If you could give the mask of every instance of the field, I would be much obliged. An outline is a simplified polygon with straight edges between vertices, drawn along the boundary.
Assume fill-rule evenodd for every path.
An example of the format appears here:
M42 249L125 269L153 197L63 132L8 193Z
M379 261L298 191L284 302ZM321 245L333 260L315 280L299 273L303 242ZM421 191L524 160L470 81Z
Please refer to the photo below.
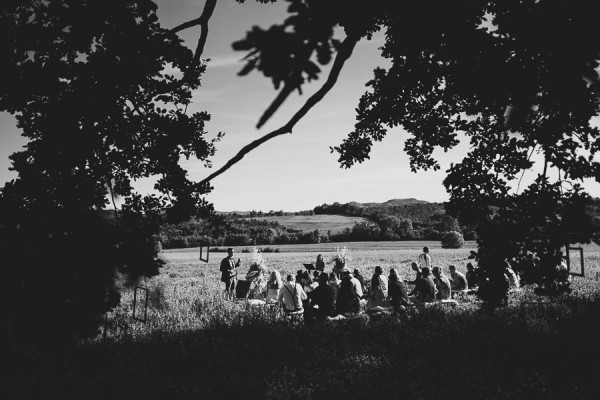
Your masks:
M338 233L342 231L346 228L352 228L356 222L366 221L366 219L362 217L357 217L338 215L333 215L321 214L323 215L305 216L284 216L262 217L255 217L258 219L277 222L282 225L290 229L301 230L305 232L311 232L318 228L322 235L323 234L330 230L333 233Z
M431 250L441 249L441 242L419 241L380 241L376 242L336 242L312 244L271 245L267 246L256 246L259 248L268 247L283 252L304 253L311 252L316 254L312 257L315 258L317 253L322 253L326 259L327 253L334 254L336 247L342 248L346 246L356 251L399 251L397 250L421 251L424 246L428 246ZM189 247L191 248L172 249L164 250L165 257L168 258L169 254L178 253L194 253L199 254L199 247ZM468 250L475 249L476 245L475 241L466 241L462 250ZM243 250L252 251L252 246L233 246L232 248L240 254ZM228 247L220 247L219 249L224 253ZM215 257L222 257L222 255L216 254Z
M231 301L223 299L218 267L223 254L212 254L209 263L200 262L196 251L166 251L160 255L168 262L159 276L137 283L150 289L147 323L132 320L133 288L123 283L123 304L108 316L106 330L92 340L83 341L65 355L47 355L29 352L9 353L6 359L12 368L4 378L2 393L15 393L13 398L192 399L242 398L247 399L395 398L428 399L447 397L486 399L547 398L598 398L600 383L596 375L600 368L600 252L594 245L585 248L586 278L574 277L572 295L552 299L536 297L530 287L511 295L509 305L492 315L482 313L474 296L464 297L456 308L441 306L413 309L403 314L371 319L364 315L356 319L312 327L292 325L275 310L251 307L242 301ZM376 265L381 265L386 272L393 266L403 275L413 279L409 264L420 252L423 242L415 242L411 248L357 250L362 246L350 247L353 258L349 267L358 269L369 279ZM276 268L284 274L296 272L306 262L312 262L320 250L327 261L333 253L318 248L310 251L271 253L263 255L269 268ZM463 272L470 249L448 250L432 248L434 263L445 268L452 262ZM247 270L250 254L237 252L242 261L242 275Z

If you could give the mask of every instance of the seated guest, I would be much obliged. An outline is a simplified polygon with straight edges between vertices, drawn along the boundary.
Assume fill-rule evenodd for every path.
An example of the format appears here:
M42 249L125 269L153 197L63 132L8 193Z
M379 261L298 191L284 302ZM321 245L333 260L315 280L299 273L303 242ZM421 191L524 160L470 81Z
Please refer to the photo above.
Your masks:
M411 284L416 284L417 281L422 278L422 272L421 268L416 262L412 262L411 264L411 268L416 274L415 280L411 281L408 281L407 279L406 283Z
M313 290L313 281L311 276L308 271L304 271L302 274L300 283L304 291L304 292L307 296L307 298L303 300L303 304L304 308L308 308L308 298L310 297Z
M304 270L298 269L295 278L295 282L298 283L300 283L302 279L303 271Z
M435 299L435 286L433 282L430 278L430 273L429 268L425 267L421 269L422 274L422 278L417 281L414 288L408 295L411 302L418 304L422 304L428 302L433 302Z
M358 313L360 309L360 298L356 291L355 286L351 280L351 275L349 269L343 272L342 279L339 290L337 294L336 301L336 312L339 314L354 313Z
M358 269L354 269L353 273L354 277L355 278L359 281L361 285L361 289L364 294L365 290L365 282L364 278L360 273Z
M349 270L343 270L342 272L343 276L347 274L350 278L350 280L356 292L360 299L364 298L363 297L363 289L360 281L351 274Z
M374 274L371 280L371 284L368 297L368 303L367 307L369 308L378 306L383 307L387 307L389 303L388 302L388 282L387 278L383 273L381 266L376 266Z
M443 271L440 267L434 266L432 269L434 279L434 283L436 287L437 291L436 299L440 300L451 299L451 283L447 276L443 272Z
M276 303L278 299L280 290L283 286L283 283L281 275L278 270L273 270L271 273L267 282L267 288L266 299L265 299L268 304Z
M320 276L322 272L320 272L317 270L316 269L313 273L313 281L312 286L313 290L317 288L319 284L319 282Z
M408 298L406 287L400 279L396 271L393 267L390 271L388 289L389 287L389 299L392 306L395 312L399 312L402 308L411 304Z
M331 272L329 275L329 279L328 284L334 291L336 297L339 290L341 282L342 281L337 278L337 274L335 272Z
M293 275L289 274L287 277L287 282L283 286L279 293L278 302L283 308L286 313L297 311L303 311L302 301L308 298L300 284L296 283Z
M467 280L469 289L475 288L479 286L479 271L474 268L473 264L470 262L466 264L467 271L465 275Z
M450 264L449 268L450 272L450 278L451 288L453 292L463 291L468 289L468 282L466 276L461 272L456 270L456 266Z
M312 293L310 300L310 307L319 306L314 312L315 318L318 320L323 320L327 317L331 317L335 315L335 294L334 289L329 286L328 281L328 276L325 272L320 274L318 282L318 286Z

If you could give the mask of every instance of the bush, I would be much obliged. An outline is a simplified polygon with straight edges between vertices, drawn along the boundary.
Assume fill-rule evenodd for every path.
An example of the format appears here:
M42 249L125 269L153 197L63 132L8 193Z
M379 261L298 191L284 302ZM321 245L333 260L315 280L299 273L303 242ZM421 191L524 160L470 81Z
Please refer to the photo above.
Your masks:
M462 234L456 231L450 231L444 235L441 241L442 248L449 249L456 249L461 248L464 244L464 239Z
M263 249L262 247L261 250L264 253L279 253L280 251L280 249L278 248L266 247Z

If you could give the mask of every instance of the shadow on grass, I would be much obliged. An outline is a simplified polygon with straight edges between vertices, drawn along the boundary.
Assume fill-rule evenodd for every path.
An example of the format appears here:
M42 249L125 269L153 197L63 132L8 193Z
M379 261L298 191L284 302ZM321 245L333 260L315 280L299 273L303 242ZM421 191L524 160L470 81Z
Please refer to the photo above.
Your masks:
M200 330L173 333L158 331L141 338L82 344L66 351L43 353L25 349L9 348L4 359L11 369L1 380L4 399L65 398L88 399L265 399L328 399L332 398L365 399L407 398L414 399L461 398L475 399L552 398L597 398L600 388L597 373L600 369L600 300L596 297L591 299L563 298L547 304L524 304L488 315L473 311L456 311L435 307L413 311L403 316L392 315L373 320L366 317L311 327L293 326L277 320L249 319L242 325L217 324Z

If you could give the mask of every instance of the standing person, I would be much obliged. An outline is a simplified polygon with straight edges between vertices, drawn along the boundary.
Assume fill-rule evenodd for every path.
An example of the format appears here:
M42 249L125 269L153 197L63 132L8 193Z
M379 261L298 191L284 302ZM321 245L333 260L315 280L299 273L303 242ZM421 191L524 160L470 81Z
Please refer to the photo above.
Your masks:
M322 254L318 254L317 257L315 265L315 269L320 272L323 272L325 268L325 263Z
M294 312L299 311L303 311L302 301L307 299L307 296L303 289L301 285L295 282L293 275L289 274L287 277L287 282L283 286L279 293L278 302L283 308L286 313Z
M436 287L437 291L437 295L436 296L438 300L445 300L451 298L451 283L448 277L444 274L442 268L435 266L432 270L434 278L434 283Z
M432 267L431 258L429 254L429 248L430 247L427 246L423 247L423 253L419 255L418 259L419 265L421 269L426 267L430 269L430 271Z
M435 299L435 286L433 282L429 277L430 273L429 268L425 267L422 270L422 278L418 280L416 284L414 289L408 294L410 300L415 303L420 304L428 302L433 302Z
M399 312L403 307L411 305L410 300L409 302L407 291L405 286L399 277L396 270L393 267L390 271L389 280L388 278L389 286L388 284L390 302L395 312Z
M231 295L235 289L237 281L237 272L236 268L241 264L241 260L238 258L237 263L233 258L234 252L233 248L227 248L228 256L222 259L220 266L221 276L221 281L225 283L225 292L229 295Z

